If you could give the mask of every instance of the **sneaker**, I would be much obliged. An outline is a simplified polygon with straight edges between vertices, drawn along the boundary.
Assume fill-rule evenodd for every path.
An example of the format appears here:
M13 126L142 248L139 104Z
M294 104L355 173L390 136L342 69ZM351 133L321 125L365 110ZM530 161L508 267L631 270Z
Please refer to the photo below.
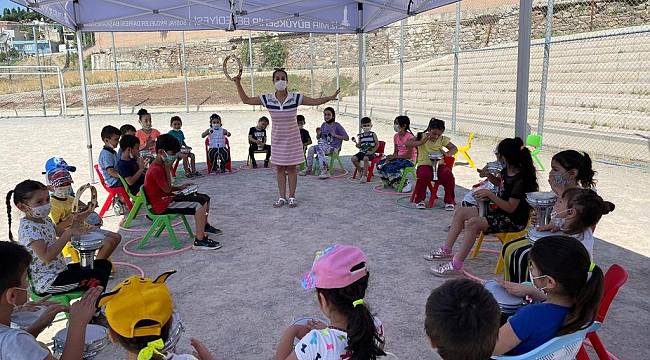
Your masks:
M463 273L462 269L454 269L452 263L453 262L447 262L442 264L430 267L430 269L433 274L439 277L456 277L462 275Z
M426 205L424 201L422 201L418 203L417 202L416 207L418 209L426 209Z
M325 179L329 178L329 174L327 170L323 169L324 170L321 170L319 177L321 179Z
M222 245L218 242L210 239L206 236L201 240L195 238L192 248L195 250L216 250L222 247Z
M367 176L365 170L361 170L358 175L359 175L358 183L366 183L367 181Z
M445 209L447 211L454 211L455 209L455 205L453 204L445 204L444 210Z
M453 253L449 252L444 251L441 247L437 249L430 251L428 254L424 255L424 259L428 261L453 259Z
M413 181L407 180L407 182L404 186L402 190L402 193L410 193L412 190L412 182Z
M288 207L292 208L297 207L297 202L295 198L291 197L288 200Z
M217 228L216 228L209 224L206 224L204 228L204 231L215 235L222 235L223 233L223 231Z

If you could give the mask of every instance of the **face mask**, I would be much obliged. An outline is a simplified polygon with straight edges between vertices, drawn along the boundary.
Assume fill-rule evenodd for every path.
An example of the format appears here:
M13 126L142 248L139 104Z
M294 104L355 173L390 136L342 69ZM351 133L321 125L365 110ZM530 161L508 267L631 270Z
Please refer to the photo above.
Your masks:
M279 80L275 82L275 87L277 91L283 91L286 89L287 85L287 81L283 80Z
M52 204L48 203L43 205L35 207L30 208L31 215L36 218L43 219L47 218L49 215L51 209L51 205Z
M534 281L542 278L547 277L547 275L543 275L535 277L533 275L529 268L529 277L533 286L534 287L538 290L546 294L546 293L545 289L548 287L544 287L538 288Z
M71 186L63 186L65 187L54 188L53 193L54 196L61 198L66 198L70 193L71 195Z
M304 124L298 124L299 129L303 129L304 128Z
M562 174L554 174L553 176L553 180L556 184L560 186L564 186L568 184L568 180L563 176L567 173L566 172Z
M142 125L143 130L149 130L153 127L152 126L151 124L146 124L148 125Z
M212 128L215 129L219 129L221 128L221 124L212 124Z
M165 155L163 159L165 161L163 162L172 163L176 160L177 157L174 155L168 155L165 151Z
M327 120L327 119L324 121L328 124L330 124L334 122L336 120L332 118L332 119Z
M182 130L180 128L178 129L173 128L172 130L174 131L178 131L177 132Z
M401 128L399 128L401 127L397 124L394 125L394 130L395 132L399 132Z
M364 132L370 132L372 128L372 126L363 126L362 128Z

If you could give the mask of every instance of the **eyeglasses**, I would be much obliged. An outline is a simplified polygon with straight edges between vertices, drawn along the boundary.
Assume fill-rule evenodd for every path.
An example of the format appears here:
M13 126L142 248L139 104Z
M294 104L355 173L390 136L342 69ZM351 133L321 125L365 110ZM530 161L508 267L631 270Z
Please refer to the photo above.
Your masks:
M27 292L28 292L28 289L26 288L17 287L13 287L14 289L21 290Z

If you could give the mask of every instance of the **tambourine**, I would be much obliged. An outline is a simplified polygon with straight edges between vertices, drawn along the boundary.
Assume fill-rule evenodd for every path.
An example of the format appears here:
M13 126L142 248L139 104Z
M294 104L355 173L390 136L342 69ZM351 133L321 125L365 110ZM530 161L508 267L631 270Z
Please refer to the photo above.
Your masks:
M223 64L223 71L227 79L233 81L233 77L231 77L229 73L229 69L233 70L236 65L238 69L238 73L237 76L241 76L242 75L243 67L241 61L237 56L233 55L229 55L224 59Z
M97 195L97 191L95 187L89 184L85 184L78 189L75 196L72 206L72 213L78 213L82 212L86 209L90 208L94 209L98 206ZM91 200L86 205L88 206L83 209L80 208L80 201L82 194L89 188L91 192Z

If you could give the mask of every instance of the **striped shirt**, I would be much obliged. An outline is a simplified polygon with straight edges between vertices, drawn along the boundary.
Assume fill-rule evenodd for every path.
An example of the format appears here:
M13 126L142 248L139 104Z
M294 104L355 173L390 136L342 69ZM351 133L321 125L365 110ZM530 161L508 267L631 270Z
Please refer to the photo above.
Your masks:
M365 132L358 134L358 143L360 146L360 150L367 153L371 151L376 145L374 138L375 133L371 131L369 132Z
M285 166L296 165L304 162L303 148L300 133L296 119L298 106L302 103L304 98L302 94L289 92L283 104L277 99L274 93L260 95L260 99L262 104L269 112L272 124L271 139L271 161L274 165Z

